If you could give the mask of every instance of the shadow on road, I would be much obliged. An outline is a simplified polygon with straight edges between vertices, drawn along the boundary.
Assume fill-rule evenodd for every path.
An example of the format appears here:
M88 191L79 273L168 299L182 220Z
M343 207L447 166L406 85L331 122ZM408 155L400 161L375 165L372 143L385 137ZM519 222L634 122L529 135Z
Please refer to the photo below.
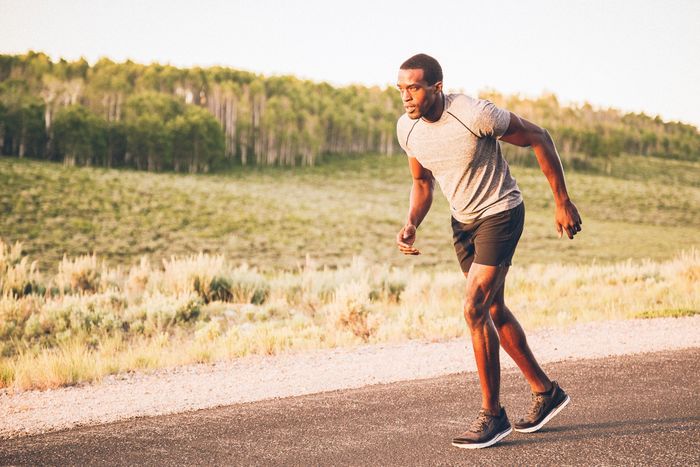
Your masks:
M501 443L504 446L508 445L513 446L535 443L558 443L564 441L582 441L586 439L605 438L617 435L622 436L652 434L661 431L666 433L673 432L682 432L696 430L700 424L700 417L692 417L661 419L623 420L599 423L589 423L546 427L535 433L527 434L527 438L508 438Z

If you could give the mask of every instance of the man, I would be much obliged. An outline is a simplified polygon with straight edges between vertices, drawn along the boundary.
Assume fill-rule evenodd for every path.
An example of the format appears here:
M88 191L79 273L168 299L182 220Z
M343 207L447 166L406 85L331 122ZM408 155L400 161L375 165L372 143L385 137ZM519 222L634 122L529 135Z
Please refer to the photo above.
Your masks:
M413 179L407 222L395 237L399 250L408 256L421 254L414 246L417 229L431 207L434 179L438 182L450 204L455 251L467 282L464 314L470 333L479 376L482 395L481 411L465 433L453 439L452 445L463 448L481 448L493 445L513 430L499 399L500 377L499 343L514 360L530 385L533 395L533 404L528 414L515 424L516 431L530 433L538 430L569 402L569 395L545 374L532 354L521 326L504 302L504 283L524 222L524 205L520 191L501 152L499 140L522 147L532 147L554 194L555 204L555 224L560 237L564 231L571 240L581 229L582 221L567 192L561 161L548 131L485 100L475 99L462 94L443 94L442 69L435 59L425 54L418 54L405 61L400 67L397 84L406 113L397 122L397 138L407 155Z

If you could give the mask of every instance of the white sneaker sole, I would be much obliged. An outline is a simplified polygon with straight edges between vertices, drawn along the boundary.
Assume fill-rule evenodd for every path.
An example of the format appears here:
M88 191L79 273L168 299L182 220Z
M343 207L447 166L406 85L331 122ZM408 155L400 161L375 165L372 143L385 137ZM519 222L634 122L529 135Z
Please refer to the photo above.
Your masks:
M498 434L493 438L487 442L479 443L464 443L466 444L452 442L452 445L459 448L468 449L474 449L485 448L490 446L496 443L512 432L512 427L509 427L508 429Z
M566 399L556 408L551 412L538 424L532 427L526 428L515 428L516 431L524 433L532 433L537 431L542 428L545 424L561 411L570 401L570 397L567 395Z

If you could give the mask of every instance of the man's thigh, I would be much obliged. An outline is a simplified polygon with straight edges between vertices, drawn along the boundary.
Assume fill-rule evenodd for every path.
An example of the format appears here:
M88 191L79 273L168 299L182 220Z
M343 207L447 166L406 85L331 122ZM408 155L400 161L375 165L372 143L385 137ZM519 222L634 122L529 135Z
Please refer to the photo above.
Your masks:
M495 298L502 297L505 280L509 267L507 266L493 266L476 263L472 263L468 271L464 273L467 280L466 285L466 300L470 303L475 305L490 306Z

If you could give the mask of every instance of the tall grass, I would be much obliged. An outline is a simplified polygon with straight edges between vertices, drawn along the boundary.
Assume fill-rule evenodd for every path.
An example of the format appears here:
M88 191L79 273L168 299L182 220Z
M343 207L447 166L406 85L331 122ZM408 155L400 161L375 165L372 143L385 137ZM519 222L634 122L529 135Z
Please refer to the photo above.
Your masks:
M355 257L348 266L333 269L316 265L310 260L293 271L263 272L220 255L201 254L171 258L154 264L146 255L130 267L109 267L94 255L62 259L55 274L41 274L22 252L22 244L7 245L0 240L0 385L19 389L46 388L97 380L105 375L134 370L229 359L250 354L274 354L285 351L421 339L438 340L464 335L465 327L461 313L464 279L457 269L446 271L400 268ZM506 282L508 303L527 328L568 324L573 322L646 316L682 309L685 315L700 312L700 253L693 249L668 262L639 261L578 265L556 264L513 267Z

